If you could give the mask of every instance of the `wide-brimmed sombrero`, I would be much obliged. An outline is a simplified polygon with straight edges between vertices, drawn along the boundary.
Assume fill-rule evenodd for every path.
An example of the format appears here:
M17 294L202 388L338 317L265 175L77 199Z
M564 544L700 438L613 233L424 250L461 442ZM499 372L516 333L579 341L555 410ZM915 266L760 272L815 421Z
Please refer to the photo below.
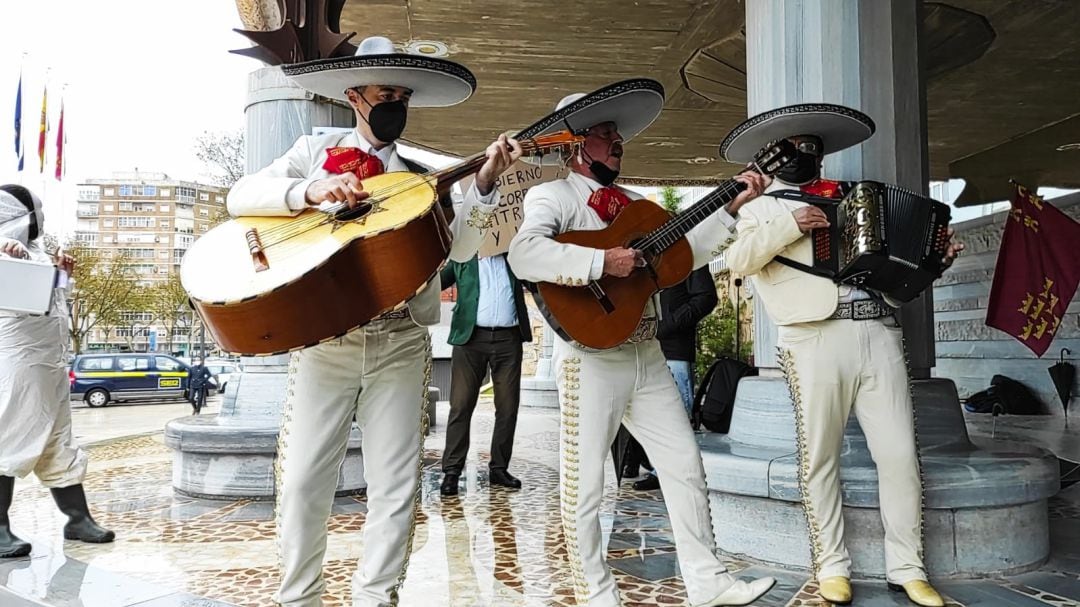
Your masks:
M648 127L661 113L665 99L663 86L653 79L638 78L613 83L588 94L578 93L566 96L557 105L555 111L518 133L515 138L530 138L549 133L563 130L580 131L604 122L615 122L624 142L630 140Z
M459 64L445 59L397 52L389 39L382 37L370 37L362 42L353 56L329 58L282 66L283 73L303 88L323 97L346 101L346 89L367 85L387 85L412 89L409 107L443 107L458 104L469 98L476 89L476 80L471 71Z
M843 106L824 103L792 105L765 112L748 119L729 133L720 145L720 156L731 162L742 163L750 162L762 147L774 140L802 135L813 135L821 138L824 154L831 154L863 142L875 133L875 125L872 119L862 112Z

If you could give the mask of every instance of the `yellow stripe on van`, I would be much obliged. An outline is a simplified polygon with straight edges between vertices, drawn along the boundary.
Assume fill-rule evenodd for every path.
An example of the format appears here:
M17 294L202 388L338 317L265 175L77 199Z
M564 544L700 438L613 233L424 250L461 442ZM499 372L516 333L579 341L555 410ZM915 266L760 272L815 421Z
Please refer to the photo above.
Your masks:
M145 377L154 374L155 377L187 377L189 373L185 371L175 372L128 371L104 371L86 372L76 371L76 378L104 378L127 377Z

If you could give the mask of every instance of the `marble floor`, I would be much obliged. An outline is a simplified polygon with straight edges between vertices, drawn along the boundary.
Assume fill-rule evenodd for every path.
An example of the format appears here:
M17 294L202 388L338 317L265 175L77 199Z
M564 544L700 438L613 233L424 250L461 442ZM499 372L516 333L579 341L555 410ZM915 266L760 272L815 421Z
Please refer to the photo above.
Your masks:
M29 478L18 482L11 517L14 530L35 545L30 557L0 561L0 607L47 606L66 607L269 606L278 579L271 503L246 500L219 502L175 496L170 486L171 456L158 433L125 432L125 416L136 416L138 431L163 412L119 407L76 417L76 434L98 440L111 432L114 438L89 445L92 462L86 485L98 521L118 532L118 542L95 546L61 540L62 519L46 491ZM438 426L426 442L421 512L408 575L401 594L402 606L506 607L575 606L558 512L557 471L558 418L554 410L522 410L511 470L524 481L521 492L489 487L486 476L487 445L494 422L490 403L481 403L473 427L474 442L460 497L443 499L439 494L439 459L444 440L446 404L440 403ZM602 508L608 555L626 606L684 605L686 595L679 577L669 522L660 493L634 492L627 481L617 492L613 473L609 470L607 497ZM940 582L953 607L1013 607L1080 606L1080 484L1063 492L1051 503L1053 558L1038 571L1009 578ZM363 496L337 498L329 527L325 605L349 606L349 580L364 546L360 534L367 510ZM729 558L727 566L739 576L774 575L780 583L756 604L771 607L821 605L804 573L771 569ZM909 604L876 581L856 581L856 606L900 606Z

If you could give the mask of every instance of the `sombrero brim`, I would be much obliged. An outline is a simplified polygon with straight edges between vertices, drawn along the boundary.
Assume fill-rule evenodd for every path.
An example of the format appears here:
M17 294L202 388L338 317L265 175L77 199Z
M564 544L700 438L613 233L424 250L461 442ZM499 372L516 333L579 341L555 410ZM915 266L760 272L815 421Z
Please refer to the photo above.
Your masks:
M719 148L720 156L731 162L742 163L750 162L761 148L774 140L801 135L814 135L821 138L825 154L831 154L861 143L874 134L876 128L872 119L864 113L842 106L831 104L800 104L777 109L757 115L745 121L726 136Z
M589 94L557 110L518 133L515 138L530 138L567 129L578 131L605 122L615 122L624 141L629 141L653 123L662 111L665 99L663 86L659 82L649 79L631 79L611 84Z
M346 101L345 89L368 85L385 85L405 87L413 91L409 103L410 107L442 107L455 105L468 99L476 89L476 77L464 66L444 59L404 54L387 54L344 57L319 60L282 66L283 73L303 88L323 97Z

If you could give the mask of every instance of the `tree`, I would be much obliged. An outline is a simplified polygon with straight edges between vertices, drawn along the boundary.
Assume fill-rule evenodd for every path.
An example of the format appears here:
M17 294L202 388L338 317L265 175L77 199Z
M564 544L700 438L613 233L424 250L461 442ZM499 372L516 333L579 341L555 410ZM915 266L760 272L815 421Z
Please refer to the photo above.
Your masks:
M741 329L736 322L735 308L729 298L721 297L717 308L700 322L697 330L698 354L695 365L696 377L701 378L716 359L725 356L747 361L752 350L751 340L742 340L739 346L739 357L735 355L736 332ZM748 312L746 304L740 301L740 317L744 318Z
M193 313L188 304L188 296L182 285L177 272L172 272L165 281L158 282L148 289L149 303L148 309L159 323L168 331L167 341L168 351L173 352L174 335L181 328L188 328L190 334Z
M139 287L130 258L122 252L110 257L104 256L100 250L83 246L76 243L68 246L67 250L77 261L73 274L74 286L71 292L71 336L75 353L81 353L90 332L99 327L109 331L119 323L122 312L133 309L139 297Z
M672 186L665 186L660 190L661 200L661 205L666 210L672 213L677 213L680 209L683 196L679 194L677 189Z
M229 188L245 174L245 139L242 129L231 132L212 132L206 131L196 139L195 152L198 159L206 164L216 185L223 186Z

